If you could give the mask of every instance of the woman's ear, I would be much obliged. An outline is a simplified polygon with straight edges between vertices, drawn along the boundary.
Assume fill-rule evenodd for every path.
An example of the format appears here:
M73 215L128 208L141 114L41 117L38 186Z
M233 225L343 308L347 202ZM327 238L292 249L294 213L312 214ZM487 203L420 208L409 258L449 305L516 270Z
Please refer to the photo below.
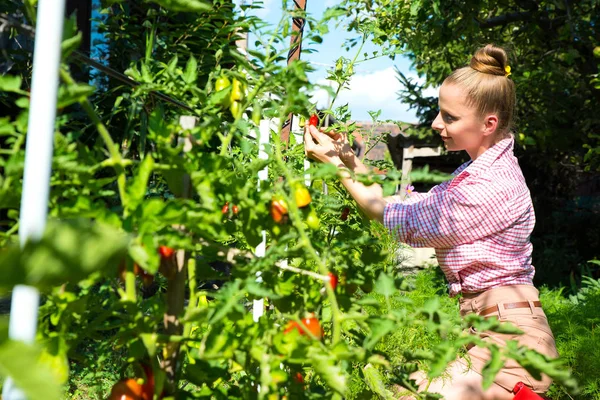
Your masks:
M498 119L497 115L493 114L490 114L484 117L484 125L483 130L484 136L488 136L493 134L495 133L498 126Z

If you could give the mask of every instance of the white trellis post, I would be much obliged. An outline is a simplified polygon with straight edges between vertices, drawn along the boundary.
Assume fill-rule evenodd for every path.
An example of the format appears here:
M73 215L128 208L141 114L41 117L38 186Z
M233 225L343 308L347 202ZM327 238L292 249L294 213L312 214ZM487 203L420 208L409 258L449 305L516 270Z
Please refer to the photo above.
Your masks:
M38 0L37 21L33 60L33 68L23 184L20 213L19 239L22 247L30 239L37 239L41 237L46 225L54 131L62 37L64 18L65 0ZM10 315L9 334L10 339L31 343L35 340L39 302L39 293L36 288L17 284L13 289ZM20 400L26 398L23 392L17 388L9 377L4 384L2 398L6 400Z
M271 120L261 120L259 126L258 137L259 159L268 159L268 155L265 150L265 146L269 146L271 131ZM264 299L253 300L253 319L256 323L264 313ZM265 255L266 247L266 230L261 232L262 236L262 242L256 247L255 254L258 257L262 257ZM268 167L264 168L258 172L258 185L259 189L262 181L266 181L268 178ZM257 273L257 281L261 281L260 273Z

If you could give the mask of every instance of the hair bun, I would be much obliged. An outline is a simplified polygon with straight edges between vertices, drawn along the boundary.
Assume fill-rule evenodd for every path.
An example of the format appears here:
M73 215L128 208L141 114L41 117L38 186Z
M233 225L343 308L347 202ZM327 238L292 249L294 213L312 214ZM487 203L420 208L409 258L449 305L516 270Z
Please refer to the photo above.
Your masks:
M508 59L505 49L489 44L484 47L477 50L471 59L469 66L479 72L493 75L504 76L506 75L505 68L507 65L507 59Z

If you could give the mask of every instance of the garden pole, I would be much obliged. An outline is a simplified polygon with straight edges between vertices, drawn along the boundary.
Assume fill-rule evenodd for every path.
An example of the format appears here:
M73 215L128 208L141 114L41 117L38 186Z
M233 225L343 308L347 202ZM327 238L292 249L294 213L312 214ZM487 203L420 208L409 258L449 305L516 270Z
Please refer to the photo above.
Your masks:
M270 120L261 120L259 126L258 138L259 156L260 159L268 159L268 155L265 150L265 146L269 145L270 132L271 130L270 124L271 124ZM264 299L257 300L253 300L253 319L256 323L264 313ZM262 257L265 255L266 247L266 230L261 232L262 236L262 242L256 247L255 254L258 257ZM258 186L260 191L261 182L268 179L268 166L258 172ZM262 279L259 273L257 273L257 281L261 283Z
M62 37L65 6L65 0L39 0L38 4L30 103L20 215L19 237L22 248L29 239L40 239L46 225L53 143ZM36 288L22 285L18 285L13 288L9 328L9 338L31 344L35 341L39 300L39 293ZM26 398L23 392L17 388L9 377L5 382L3 389L3 400L20 400Z
M305 24L305 19L296 17L292 19L292 31L291 44L287 59L287 63L288 65L295 61L300 59L303 31ZM280 136L281 140L287 147L289 140L290 131L292 126L293 114L290 113L282 128ZM307 0L294 0L295 7L295 11L305 11Z

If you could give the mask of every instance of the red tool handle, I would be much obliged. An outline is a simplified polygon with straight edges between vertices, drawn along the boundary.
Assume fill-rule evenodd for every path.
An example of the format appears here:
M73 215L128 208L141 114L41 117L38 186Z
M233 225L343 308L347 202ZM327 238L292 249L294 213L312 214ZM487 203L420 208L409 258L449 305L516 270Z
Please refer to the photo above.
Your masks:
M513 393L515 393L513 400L542 400L544 398L535 393L530 389L522 382L518 382L513 389Z

